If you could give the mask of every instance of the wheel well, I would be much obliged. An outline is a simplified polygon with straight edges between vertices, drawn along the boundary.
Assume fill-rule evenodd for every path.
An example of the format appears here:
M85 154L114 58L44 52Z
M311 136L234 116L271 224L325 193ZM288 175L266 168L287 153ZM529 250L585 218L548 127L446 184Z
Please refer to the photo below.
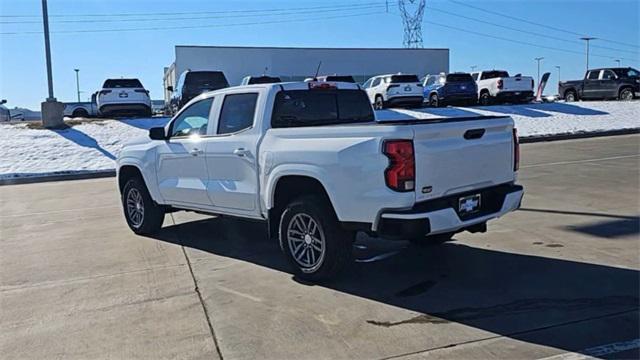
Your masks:
M280 178L276 184L273 196L273 205L269 212L269 225L270 237L278 233L279 219L286 206L293 200L298 197L305 195L318 195L324 199L333 208L331 201L323 185L318 180L311 177L305 176L290 175Z
M567 94L570 92L574 92L572 93L577 94L576 90L573 88L569 88L565 90L564 94L566 97L566 93Z
M489 90L485 88L486 89L483 89L480 91L480 95L483 95L481 94L487 93L488 95L489 91Z
M125 165L120 168L118 174L118 181L120 192L121 192L129 179L136 177L140 178L144 181L142 174L138 168L134 166L129 165Z
M631 86L627 85L622 85L624 86L621 86L618 92L619 96L625 89L629 89L633 91L633 88Z

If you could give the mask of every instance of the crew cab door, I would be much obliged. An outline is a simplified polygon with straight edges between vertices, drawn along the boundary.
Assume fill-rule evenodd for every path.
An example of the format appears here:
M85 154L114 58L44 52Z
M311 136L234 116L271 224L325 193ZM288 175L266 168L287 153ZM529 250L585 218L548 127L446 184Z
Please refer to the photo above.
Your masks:
M617 77L613 71L608 69L606 70L602 70L600 77L599 97L606 98L616 98L618 95L618 87L619 81L618 83Z
M205 145L211 107L214 98L208 98L192 104L178 115L171 123L169 129L169 139L157 147L157 178L159 190L163 198L170 204L177 204L194 205L200 207L208 207L212 205L207 195L206 184L208 177L205 158Z
M216 136L207 142L206 153L208 174L207 191L215 207L227 212L233 212L241 214L252 214L257 213L258 186L257 143L260 138L260 129L255 126L257 116L256 109L260 97L258 92L249 92L244 91L226 93L221 100L219 110L214 123Z
M600 74L601 70L592 70L587 73L584 81L582 98L598 98L602 96L600 86L601 88Z

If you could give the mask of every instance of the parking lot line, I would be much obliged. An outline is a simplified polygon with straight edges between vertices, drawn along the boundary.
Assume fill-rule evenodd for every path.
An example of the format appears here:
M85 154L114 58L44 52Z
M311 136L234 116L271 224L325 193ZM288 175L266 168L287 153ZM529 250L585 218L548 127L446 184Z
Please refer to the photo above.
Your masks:
M521 169L528 168L547 166L560 165L574 164L581 163L595 162L613 160L622 159L626 158L639 157L640 154L634 154L632 155L626 155L609 157L589 159L581 160L569 161L565 161L545 163L535 164L523 166L520 167Z

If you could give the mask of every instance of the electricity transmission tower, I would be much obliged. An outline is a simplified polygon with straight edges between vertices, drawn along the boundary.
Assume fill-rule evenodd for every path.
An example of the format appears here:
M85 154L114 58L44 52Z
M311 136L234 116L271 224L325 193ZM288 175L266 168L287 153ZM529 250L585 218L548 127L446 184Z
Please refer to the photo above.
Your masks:
M405 48L423 48L422 30L422 26L425 4L425 0L399 0L398 3L404 26L404 35L403 44ZM416 11L411 11L414 7Z

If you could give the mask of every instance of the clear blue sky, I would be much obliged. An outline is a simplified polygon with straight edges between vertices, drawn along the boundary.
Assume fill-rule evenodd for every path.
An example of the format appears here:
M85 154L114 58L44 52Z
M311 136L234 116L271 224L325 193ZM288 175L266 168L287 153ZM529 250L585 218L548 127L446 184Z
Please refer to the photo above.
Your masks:
M385 12L384 0L331 0L323 1L301 0L214 0L159 1L155 0L49 0L49 12L51 16L51 38L55 96L62 101L75 101L76 95L74 68L79 68L83 100L100 87L106 77L138 77L151 92L152 98L161 100L163 67L171 64L176 44L262 46L324 47L402 47L403 28L396 1L389 0L390 13ZM472 18L539 34L576 41L577 35L551 30L493 15L446 0L428 0L424 20L514 40L579 52L577 54L514 43L463 32L425 22L423 26L424 47L450 48L451 71L469 71L472 64L482 68L502 68L511 72L536 76L535 57L544 57L541 70L552 72L551 87L555 87L558 64L563 79L581 78L585 68L584 45L526 34L467 19ZM621 62L625 66L639 67L639 0L583 1L574 0L544 1L477 1L461 0L468 4L578 33L635 45L635 47L599 40L592 44L626 51L591 48L592 54L600 54L608 57L591 56L590 66L615 66L614 58L627 58ZM38 109L40 101L47 97L43 34L0 34L0 97L9 100L8 107L21 106ZM13 15L41 15L40 0L0 0L0 33L42 31L40 18L13 17ZM268 16L251 12L215 14L205 12L268 9L284 9L308 7L344 6L370 4L383 6L330 12L325 9ZM99 29L186 26L214 24L218 27L127 32L59 33L54 32ZM190 13L178 17L215 17L206 19L160 20L170 17L145 13ZM137 17L81 17L76 15L138 13ZM290 23L224 26L228 24L288 20L302 20ZM157 20L108 22L103 20L142 18ZM368 14L354 17L330 18L347 14ZM59 23L63 21L91 20L89 22ZM451 12L468 18L454 16L444 12Z

